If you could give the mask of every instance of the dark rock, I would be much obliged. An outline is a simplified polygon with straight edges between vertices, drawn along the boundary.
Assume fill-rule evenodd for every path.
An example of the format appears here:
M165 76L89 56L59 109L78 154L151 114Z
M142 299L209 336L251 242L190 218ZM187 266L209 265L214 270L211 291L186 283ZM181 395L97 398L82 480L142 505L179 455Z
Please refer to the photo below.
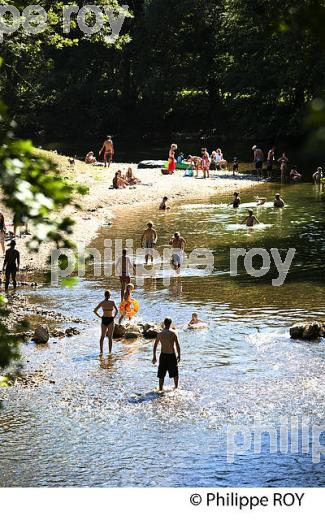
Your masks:
M324 326L318 322L300 322L302 323L297 323L293 325L290 329L290 335L292 339L296 339L313 340L317 339L322 336L324 330Z
M37 344L44 344L48 343L50 337L48 328L49 327L40 325L40 326L37 327L34 333L32 340L33 341Z
M113 337L115 339L121 339L125 336L126 332L126 328L122 325L115 325Z
M81 334L79 330L75 328L71 327L71 328L66 329L65 334L67 337L71 337L76 335L80 335Z
M147 339L155 339L158 335L160 331L158 329L154 328L150 328L144 332L144 337Z
M124 336L124 338L130 340L134 340L139 338L140 334L136 333L137 332L133 332L129 331L131 332L126 332Z

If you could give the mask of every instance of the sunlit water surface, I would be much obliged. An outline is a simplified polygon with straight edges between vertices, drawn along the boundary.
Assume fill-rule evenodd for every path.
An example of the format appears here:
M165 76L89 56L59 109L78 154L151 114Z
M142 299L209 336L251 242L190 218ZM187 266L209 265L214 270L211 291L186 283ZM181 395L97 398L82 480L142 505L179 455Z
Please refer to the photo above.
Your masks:
M174 274L166 286L160 271L154 280L147 276L135 294L141 305L140 321L160 321L167 315L172 316L178 328L182 351L181 390L160 395L156 391L156 369L151 365L152 342L115 343L113 359L99 361L98 352L99 323L93 319L92 310L101 299L104 288L112 287L114 296L118 300L118 280L92 276L90 267L86 277L73 290L46 287L34 297L37 302L90 321L82 326L82 335L72 339L52 341L49 347L24 346L23 353L29 371L43 369L47 379L36 389L13 388L7 391L0 417L0 486L318 486L324 484L324 459L318 464L314 464L310 453L269 453L268 435L262 434L262 451L255 454L252 449L236 456L233 463L227 462L233 431L260 419L265 427L279 427L281 421L304 417L310 426L324 424L324 340L309 343L289 340L288 327L297 320L324 317L324 226L325 206L317 190L307 185L282 188L288 206L283 210L274 210L271 203L259 208L255 212L263 225L250 232L240 224L257 194L271 198L278 186L264 185L241 196L245 205L238 211L226 207L229 198L215 196L212 200L176 204L171 213L159 213L149 205L147 210L126 207L111 227L103 228L94 245L103 251L103 238L134 239L137 248L146 220L153 219L158 230L160 251L168 244L171 234L179 229L186 238L188 253L196 247L210 248L215 254L215 267L212 273L190 269L178 276ZM287 280L281 288L272 287L272 279L277 277L277 270L273 267L269 276L259 279L248 277L239 262L240 277L229 277L229 248L279 248L282 252L290 247L298 249ZM207 330L189 331L186 326L194 310L210 325ZM289 436L289 447L294 435Z

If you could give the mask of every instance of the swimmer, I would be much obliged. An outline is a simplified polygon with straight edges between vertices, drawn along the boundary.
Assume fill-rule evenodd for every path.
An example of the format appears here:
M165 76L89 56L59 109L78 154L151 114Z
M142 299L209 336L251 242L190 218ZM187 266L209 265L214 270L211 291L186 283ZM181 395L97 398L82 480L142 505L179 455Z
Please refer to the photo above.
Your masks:
M248 227L252 227L256 224L260 224L259 220L254 216L252 208L248 210L248 215L244 220L242 223L242 224L246 224Z
M161 204L160 205L159 210L165 211L169 211L170 209L170 207L167 207L166 202L167 204L168 198L169 197L164 197Z
M112 354L113 340L113 336L115 324L114 321L118 313L118 310L115 301L111 299L111 295L110 291L105 291L105 298L94 310L95 315L102 320L102 332L100 342L100 355L103 355L103 350L104 340L107 335L109 342L109 353ZM98 311L102 308L103 314L101 317Z
M186 244L186 240L182 237L181 236L179 232L176 232L172 238L171 239L169 243L173 248L175 250L173 254L172 253L172 258L171 262L173 266L176 270L180 269L181 265L183 261L183 257Z
M241 201L240 196L238 192L235 192L234 195L234 201L227 206L231 206L232 205L234 209L238 209L241 203Z
M152 221L147 224L147 228L144 232L141 239L141 245L146 251L145 260L145 264L148 265L149 261L150 258L153 263L153 259L152 250L154 249L158 239L158 236L156 231L153 226L153 225Z
M281 197L280 193L276 193L278 194L275 194L274 207L277 208L283 208L285 206L285 202L284 201Z
M170 378L174 378L175 386L175 391L178 387L179 381L179 372L178 367L181 357L181 351L178 337L176 333L170 330L172 323L172 319L167 317L164 321L164 328L162 332L158 334L153 349L153 358L152 362L154 366L157 362L157 358L156 354L159 343L161 344L161 352L158 371L159 385L159 392L163 391L164 381L167 371Z
M199 318L197 313L193 313L192 316L192 318L188 325L189 326L197 325L202 324L204 324L205 323L201 320Z
M297 166L293 166L293 168L290 173L290 177L293 182L296 182L302 179L302 174L300 174L297 170Z
M257 204L257 206L261 206L265 204L267 202L267 198L265 198L257 196L256 198Z

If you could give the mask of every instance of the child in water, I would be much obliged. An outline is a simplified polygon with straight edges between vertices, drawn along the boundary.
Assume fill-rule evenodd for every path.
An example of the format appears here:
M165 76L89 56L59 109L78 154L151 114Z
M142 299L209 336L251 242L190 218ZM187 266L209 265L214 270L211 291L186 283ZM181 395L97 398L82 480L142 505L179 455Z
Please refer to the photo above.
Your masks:
M197 313L193 313L192 316L192 318L188 325L191 326L201 324L205 323L201 320L200 320Z
M166 202L167 204L168 198L169 197L164 197L162 203L160 205L159 209L163 211L167 211L170 210L170 207L167 207Z
M257 196L256 198L257 204L257 206L261 206L265 204L267 202L267 198L265 198Z
M126 289L124 293L122 304L126 302L131 302L132 300L132 292L133 292L135 288L133 284L129 283L128 285L127 283ZM123 319L124 319L125 315L121 312L121 315L119 320L119 324L121 324Z
M242 224L246 224L248 227L252 227L256 224L260 224L259 220L257 219L253 213L253 210L249 209L248 211L248 215L244 220L242 223Z
M234 193L234 198L233 202L228 205L229 206L233 206L234 209L238 209L241 203L240 194L237 192Z

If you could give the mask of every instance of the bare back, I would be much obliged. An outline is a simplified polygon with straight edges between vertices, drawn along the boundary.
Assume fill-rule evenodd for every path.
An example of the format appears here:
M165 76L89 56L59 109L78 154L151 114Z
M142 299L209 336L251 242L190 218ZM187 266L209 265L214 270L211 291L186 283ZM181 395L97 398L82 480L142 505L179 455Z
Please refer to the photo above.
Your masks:
M177 335L173 332L167 329L164 329L158 336L157 338L161 345L161 353L168 354L174 354L175 352L175 348L177 341Z

